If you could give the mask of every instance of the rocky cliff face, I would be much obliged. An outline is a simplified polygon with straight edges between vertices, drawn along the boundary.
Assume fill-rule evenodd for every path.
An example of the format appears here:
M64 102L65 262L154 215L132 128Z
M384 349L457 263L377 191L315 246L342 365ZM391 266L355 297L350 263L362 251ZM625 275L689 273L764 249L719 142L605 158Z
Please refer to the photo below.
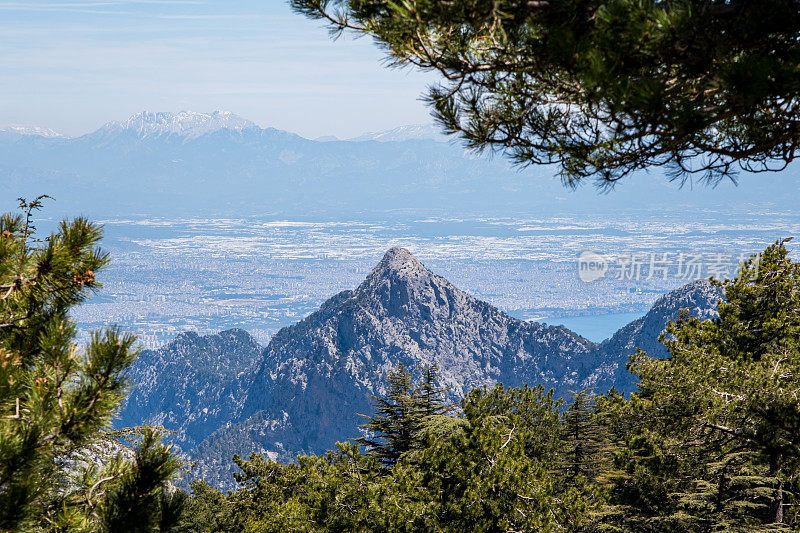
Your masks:
M116 426L121 427L145 424L159 425L176 432L170 439L182 449L188 452L214 431L229 421L241 408L255 368L259 362L263 348L246 331L234 329L214 335L200 336L195 333L184 333L159 350L144 350L129 371L129 379L135 385L120 414Z
M486 303L473 298L427 269L404 248L391 248L363 283L353 291L344 291L324 303L319 310L297 324L280 331L258 357L258 345L243 332L235 330L207 337L185 334L163 349L148 353L136 363L134 378L140 384L123 411L123 421L157 423L178 431L177 440L198 464L193 474L224 486L230 482L231 455L257 452L282 461L291 461L299 453L321 453L336 442L357 436L362 414L372 413L370 395L384 393L384 379L391 368L401 362L412 371L437 362L444 385L450 386L451 400L456 401L472 388L501 382L509 386L542 384L560 396L588 387L605 390L613 386L629 392L635 386L624 365L638 346L657 356L665 354L656 340L666 324L683 306L704 319L713 316L720 291L706 282L693 283L660 299L646 316L628 325L599 346L562 327L550 327L514 319Z

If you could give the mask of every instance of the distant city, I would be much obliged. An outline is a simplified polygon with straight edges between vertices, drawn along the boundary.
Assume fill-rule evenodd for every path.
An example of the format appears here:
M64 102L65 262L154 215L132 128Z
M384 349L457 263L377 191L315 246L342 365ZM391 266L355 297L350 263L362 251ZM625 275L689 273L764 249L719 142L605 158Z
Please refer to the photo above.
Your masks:
M733 276L739 262L780 238L800 234L800 216L796 212L799 180L794 169L768 176L748 173L714 186L671 181L660 171L638 174L605 195L588 185L572 191L561 184L551 168L513 168L505 160L467 152L457 143L444 143L434 127L406 126L346 140L327 138L312 140L284 131L262 127L231 112L178 112L141 112L76 138L62 137L44 128L0 128L0 181L12 194L0 198L2 211L15 209L15 197L53 196L39 215L51 221L80 214L106 224L105 246L114 262L101 278L106 288L74 313L85 338L88 331L115 323L138 334L143 346L159 347L187 329L205 334L239 326L264 343L281 328L297 322L337 292L358 286L390 246L404 246L434 271L463 290L518 318L564 325L597 342L648 309L659 296L697 278ZM37 217L44 232L48 222Z
M83 333L114 323L137 333L144 347L159 347L184 330L208 333L235 327L245 329L263 343L282 327L298 322L336 292L356 288L390 246L406 246L427 266L469 293L518 318L566 325L597 340L646 310L661 295L695 278L735 272L738 259L759 251L777 238L800 233L800 216L772 214L768 225L759 217L738 217L735 223L726 222L725 214L709 212L695 222L672 220L663 213L649 218L617 216L614 220L589 222L575 218L481 219L388 218L380 220L328 221L321 222L255 219L110 219L102 221L107 231L104 246L114 260L101 279L106 286L73 314ZM578 276L577 257L588 249L608 257L611 263L604 277L587 283ZM655 259L670 266L651 264Z

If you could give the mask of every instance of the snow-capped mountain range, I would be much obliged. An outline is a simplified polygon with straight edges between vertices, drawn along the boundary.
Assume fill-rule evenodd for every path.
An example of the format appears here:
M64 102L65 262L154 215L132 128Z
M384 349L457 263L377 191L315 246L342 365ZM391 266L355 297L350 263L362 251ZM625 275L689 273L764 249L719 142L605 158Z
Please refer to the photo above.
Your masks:
M178 113L145 111L138 113L123 121L110 122L103 126L99 131L111 133L126 131L135 133L138 137L145 137L165 135L175 135L190 138L197 138L206 134L222 130L242 131L247 129L258 128L258 125L231 112L218 110L211 113L202 113L190 111L182 111Z
M109 122L88 135L113 134L129 132L140 138L156 137L164 135L195 139L207 134L224 130L233 131L241 131L251 129L261 129L259 125L230 111L217 110L210 113L205 113L185 110L176 113L145 111L139 112L124 120ZM357 141L399 142L409 140L432 140L445 143L448 139L436 126L416 124L401 126L383 131L371 132L346 140ZM32 126L7 125L0 127L0 132L10 133L19 136L36 136L48 138L67 138L62 134L46 127ZM331 135L318 139L322 141L341 140Z
M20 136L36 136L48 138L61 138L65 136L51 129L37 126L7 125L2 125L0 128L0 132Z
M446 142L451 139L443 134L437 126L416 124L401 126L391 129L382 131L366 133L362 135L348 140L360 142L361 141L393 142L411 140L433 140L439 142Z
M411 126L337 142L318 142L284 131L261 126L229 112L198 113L186 111L177 113L141 112L121 122L111 122L91 134L64 138L45 128L8 128L0 132L0 184L14 192L6 196L6 210L15 206L8 198L35 197L45 191L58 200L57 215L79 212L96 217L134 213L153 216L259 214L294 216L352 217L354 213L430 213L439 216L538 214L563 215L566 208L573 213L615 216L618 211L644 205L675 211L678 205L688 220L707 208L724 209L745 197L752 206L794 212L800 184L796 166L767 177L742 175L738 188L726 182L714 188L680 188L657 172L637 176L617 187L614 194L598 196L592 187L566 192L552 167L513 168L505 158L480 157L466 152L458 141L436 142L432 137L438 134L433 126Z

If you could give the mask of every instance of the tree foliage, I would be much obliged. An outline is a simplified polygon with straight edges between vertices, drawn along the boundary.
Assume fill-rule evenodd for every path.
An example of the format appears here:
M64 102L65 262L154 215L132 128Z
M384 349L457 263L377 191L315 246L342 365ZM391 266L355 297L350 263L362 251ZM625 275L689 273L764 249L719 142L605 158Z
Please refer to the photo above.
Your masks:
M32 217L45 197L30 202L20 201L25 214L0 216L0 531L49 531L148 531L167 530L178 521L182 498L167 486L179 465L151 428L143 430L134 449L128 449L104 431L126 391L125 371L136 356L135 339L114 328L95 333L83 351L75 345L76 329L68 311L101 286L96 278L109 259L97 246L102 234L101 227L82 218L60 223L58 230L45 239L37 239Z
M603 426L594 405L595 400L588 391L573 392L573 399L563 416L563 438L566 445L565 454L564 477L567 482L573 482L580 478L597 479L607 465L609 447L606 435L606 430Z
M248 460L234 458L241 471L237 478L240 488L223 498L218 492L209 496L208 487L197 485L191 506L207 509L210 501L217 512L202 522L234 524L232 531L569 531L581 523L586 508L577 491L559 489L551 473L557 463L560 419L556 401L541 388L506 389L499 385L491 389L475 390L463 401L460 415L440 417L435 423L420 429L420 446L399 457L389 468L374 454L363 454L354 443L338 443L336 449L323 456L300 456L297 464L283 465L253 453ZM182 526L188 531L211 531L188 513Z
M396 463L401 457L421 447L424 430L437 422L438 418L449 411L450 407L446 402L444 395L448 389L438 387L438 368L435 364L422 369L422 379L420 385L414 386L412 375L401 363L388 374L387 381L388 390L385 397L372 396L375 407L375 415L371 416L362 415L368 420L362 427L368 434L356 439L357 443L367 447L368 452L389 467Z
M594 0L290 0L298 13L326 22L334 36L348 30L371 37L385 50L392 65L408 65L441 74L442 82L430 88L426 99L445 131L459 134L470 148L505 151L517 164L557 164L563 181L573 185L590 176L606 187L640 169L663 166L677 179L697 175L713 182L742 170L757 171L782 169L795 158L800 134L800 40L800 7L796 0L769 0L764 2L709 0L616 0L609 2Z
M800 265L791 261L783 242L779 242L742 266L736 279L724 281L726 301L719 306L719 318L703 322L685 315L669 326L664 341L671 355L666 359L652 359L641 353L633 359L632 369L640 378L639 391L628 404L629 415L640 420L638 428L631 432L624 462L631 477L621 486L640 503L637 510L655 514L658 519L700 530L723 526L733 531L797 526L798 454L800 407L797 396L800 384Z

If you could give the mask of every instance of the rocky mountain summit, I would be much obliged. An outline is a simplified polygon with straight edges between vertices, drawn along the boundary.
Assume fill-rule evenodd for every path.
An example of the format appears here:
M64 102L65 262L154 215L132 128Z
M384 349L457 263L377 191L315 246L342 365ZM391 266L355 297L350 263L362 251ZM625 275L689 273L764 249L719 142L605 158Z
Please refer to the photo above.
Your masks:
M318 311L296 325L280 331L267 346L261 367L248 396L249 405L254 409L263 406L258 403L259 392L284 375L293 383L307 383L313 376L303 371L312 367L324 373L319 377L327 379L332 372L345 371L355 384L382 394L382 377L400 361L409 368L438 363L444 384L450 387L454 399L462 397L469 389L500 381L512 385L541 382L562 392L579 385L577 378L594 344L565 329L517 320L486 303L475 299L425 268L419 260L403 248L393 248L387 252L378 265L356 290L343 292L324 303ZM297 354L304 354L299 362Z
M228 484L231 455L258 452L280 461L291 461L299 453L320 453L332 447L335 442L358 436L359 413L371 414L370 395L383 394L388 371L400 362L413 371L436 362L440 368L443 385L450 387L451 400L456 401L472 388L501 382L508 386L541 384L563 397L584 388L633 390L634 384L624 365L637 346L662 356L657 339L668 321L678 315L679 308L689 308L697 317L711 317L721 296L718 289L702 280L663 296L647 315L625 327L603 344L595 344L564 328L521 321L465 293L429 270L405 248L392 248L356 290L341 292L321 305L320 309L295 325L280 330L262 352L245 332L234 330L207 337L185 334L160 350L145 353L132 372L134 382L140 383L123 411L122 424L156 423L178 432L175 439L197 464L193 474L222 485Z

